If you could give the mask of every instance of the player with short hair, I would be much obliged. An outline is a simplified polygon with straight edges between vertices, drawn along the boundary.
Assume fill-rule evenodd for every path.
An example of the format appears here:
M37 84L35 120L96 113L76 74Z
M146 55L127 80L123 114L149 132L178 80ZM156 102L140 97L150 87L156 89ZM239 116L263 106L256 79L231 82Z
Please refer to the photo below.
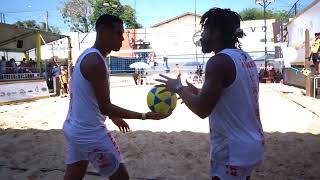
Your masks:
M146 113L141 113L130 111L112 104L110 97L110 89L108 67L105 57L113 50L118 51L122 45L123 37L123 21L119 18L112 15L104 14L98 18L95 26L97 34L95 43L92 48L87 49L79 56L74 67L70 82L70 101L68 114L63 127L67 151L66 160L67 167L64 180L74 180L83 179L89 162L93 165L100 175L108 177L112 180L128 180L129 176L117 145L104 123L107 116L117 125L122 132L127 132L129 128L128 124L121 118L132 119L154 119L156 120L163 119L171 114L154 113L150 112Z

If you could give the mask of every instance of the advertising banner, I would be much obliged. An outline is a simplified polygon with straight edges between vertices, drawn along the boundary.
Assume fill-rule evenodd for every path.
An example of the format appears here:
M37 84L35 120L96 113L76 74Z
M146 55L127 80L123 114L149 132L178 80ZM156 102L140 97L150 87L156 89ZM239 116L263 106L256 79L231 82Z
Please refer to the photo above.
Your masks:
M46 81L44 79L43 81L39 81L21 82L16 82L0 84L0 104L15 101L19 101L23 100L39 98L44 97L49 97L49 93Z

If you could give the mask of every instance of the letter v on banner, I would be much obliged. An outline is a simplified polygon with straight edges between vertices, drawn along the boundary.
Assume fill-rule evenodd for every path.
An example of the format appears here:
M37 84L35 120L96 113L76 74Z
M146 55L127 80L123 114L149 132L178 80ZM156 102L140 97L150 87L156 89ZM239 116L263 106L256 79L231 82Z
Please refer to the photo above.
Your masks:
M250 27L250 28L253 33L254 31L255 33L256 27Z

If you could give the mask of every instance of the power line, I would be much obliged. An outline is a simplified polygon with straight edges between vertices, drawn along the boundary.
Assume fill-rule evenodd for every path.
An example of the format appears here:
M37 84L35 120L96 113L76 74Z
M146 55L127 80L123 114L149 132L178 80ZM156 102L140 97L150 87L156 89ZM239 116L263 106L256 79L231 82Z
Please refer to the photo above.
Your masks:
M52 10L54 9L49 10L41 9L37 9L33 10L23 10L9 11L5 11L1 13L8 14L14 14L25 13L40 12L50 11L49 12L55 11L59 11L58 9Z

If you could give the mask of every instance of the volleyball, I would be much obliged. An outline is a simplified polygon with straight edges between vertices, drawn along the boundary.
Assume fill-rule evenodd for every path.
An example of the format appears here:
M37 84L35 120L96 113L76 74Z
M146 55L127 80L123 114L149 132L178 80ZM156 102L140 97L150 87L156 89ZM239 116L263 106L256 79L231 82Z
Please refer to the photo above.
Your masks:
M167 113L174 110L176 106L177 100L177 98L176 93L172 93L168 91L166 91L160 94L158 93L165 89L164 87L153 87L148 93L147 98L147 102L148 106L152 112L158 112Z

